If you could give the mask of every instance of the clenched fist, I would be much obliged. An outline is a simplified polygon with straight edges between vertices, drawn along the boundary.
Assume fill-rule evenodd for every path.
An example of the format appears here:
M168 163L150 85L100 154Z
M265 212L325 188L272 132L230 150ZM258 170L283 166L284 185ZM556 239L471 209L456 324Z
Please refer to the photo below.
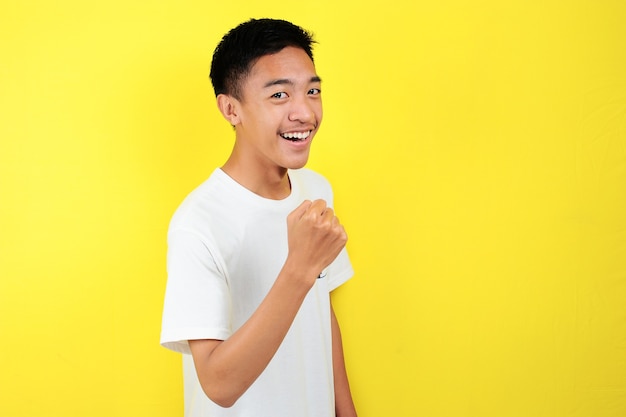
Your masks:
M291 262L303 273L303 277L311 286L315 281L316 277L333 261L344 247L347 241L347 235L344 228L340 223L333 210L327 206L325 200L305 201L287 216L288 234L288 245L289 251L287 262Z

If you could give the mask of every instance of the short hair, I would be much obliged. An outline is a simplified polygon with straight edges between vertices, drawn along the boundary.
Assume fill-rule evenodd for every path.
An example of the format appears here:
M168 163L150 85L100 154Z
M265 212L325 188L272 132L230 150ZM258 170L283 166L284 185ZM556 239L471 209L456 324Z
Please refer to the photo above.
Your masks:
M286 47L291 46L303 49L313 62L312 44L316 43L313 38L313 34L294 24L284 20L263 18L264 19L251 19L230 30L221 40L214 52L211 65L210 76L216 97L220 94L229 94L238 99L242 98L242 83L254 65L261 57L279 52Z

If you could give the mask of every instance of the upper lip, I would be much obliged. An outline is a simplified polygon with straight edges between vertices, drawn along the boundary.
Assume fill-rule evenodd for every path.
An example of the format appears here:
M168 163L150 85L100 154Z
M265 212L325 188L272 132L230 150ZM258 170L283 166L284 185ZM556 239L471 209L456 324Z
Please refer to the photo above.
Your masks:
M291 128L285 128L285 130L279 131L280 134L293 133L311 132L315 131L318 125L317 123L302 123L298 124L293 124Z

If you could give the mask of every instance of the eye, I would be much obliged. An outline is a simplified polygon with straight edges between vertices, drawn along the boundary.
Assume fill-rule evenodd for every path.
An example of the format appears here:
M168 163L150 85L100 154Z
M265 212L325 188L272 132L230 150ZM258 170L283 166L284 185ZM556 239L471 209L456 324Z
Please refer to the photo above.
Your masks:
M278 92L273 94L272 94L271 98L282 99L287 98L287 94L284 92Z
M309 95L319 95L321 93L321 89L317 88L311 88L308 92Z

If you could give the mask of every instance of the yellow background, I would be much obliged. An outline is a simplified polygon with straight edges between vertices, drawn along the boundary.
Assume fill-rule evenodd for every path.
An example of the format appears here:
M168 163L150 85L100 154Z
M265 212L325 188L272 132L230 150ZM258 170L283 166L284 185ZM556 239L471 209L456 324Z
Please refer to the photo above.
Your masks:
M180 357L158 346L164 280L167 221L182 198L226 159L233 139L230 127L219 117L207 76L212 50L224 32L249 17L284 17L314 31L319 41L316 53L318 71L324 80L325 117L309 166L324 173L334 185L338 213L348 229L356 277L335 294L336 308L342 322L349 373L360 416L493 417L526 416L618 417L626 415L626 5L624 1L495 0L364 3L321 0L317 2L251 1L2 1L0 8L0 416L7 417L181 416Z

